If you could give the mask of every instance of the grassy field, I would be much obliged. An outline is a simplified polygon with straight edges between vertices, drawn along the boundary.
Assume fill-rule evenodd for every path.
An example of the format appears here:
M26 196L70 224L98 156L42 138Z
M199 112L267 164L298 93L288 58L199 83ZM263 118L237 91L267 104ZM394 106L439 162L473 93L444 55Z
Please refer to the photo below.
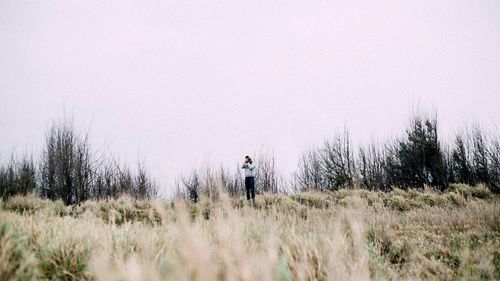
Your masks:
M304 193L287 196L262 195L258 197L255 207L247 206L243 199L232 199L222 196L217 200L203 199L197 204L181 201L137 201L124 197L115 200L95 202L90 201L76 207L68 207L59 202L45 201L34 196L14 197L0 203L0 280L248 280L485 280L500 280L500 199L485 188L454 185L445 193L395 190L389 193L373 192L361 190L341 190L328 194Z

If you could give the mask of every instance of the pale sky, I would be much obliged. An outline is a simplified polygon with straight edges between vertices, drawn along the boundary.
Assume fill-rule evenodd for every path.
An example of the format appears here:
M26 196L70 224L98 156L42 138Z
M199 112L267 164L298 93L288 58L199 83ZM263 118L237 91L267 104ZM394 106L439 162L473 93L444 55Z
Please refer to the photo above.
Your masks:
M178 174L208 163L235 166L247 154L252 155L261 150L274 153L279 167L285 175L294 171L299 154L345 126L350 129L354 142L359 143L401 135L413 105L437 109L443 136L450 135L469 121L476 120L488 129L498 132L500 101L500 1L496 0L342 1L288 0L166 1L67 1L44 1L0 0L0 159L14 151L21 155L25 150L39 153L50 121L72 113L79 128L90 133L92 144L96 150L107 152L109 146L112 153L123 161L133 163L141 158L168 191Z

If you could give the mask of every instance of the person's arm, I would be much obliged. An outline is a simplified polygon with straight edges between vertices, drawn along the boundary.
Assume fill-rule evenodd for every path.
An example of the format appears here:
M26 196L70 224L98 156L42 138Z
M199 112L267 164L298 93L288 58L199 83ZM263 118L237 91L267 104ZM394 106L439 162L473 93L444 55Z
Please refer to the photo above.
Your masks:
M248 163L244 163L242 166L242 169L248 168Z
M253 164L248 164L248 168L251 170L254 170L256 166Z

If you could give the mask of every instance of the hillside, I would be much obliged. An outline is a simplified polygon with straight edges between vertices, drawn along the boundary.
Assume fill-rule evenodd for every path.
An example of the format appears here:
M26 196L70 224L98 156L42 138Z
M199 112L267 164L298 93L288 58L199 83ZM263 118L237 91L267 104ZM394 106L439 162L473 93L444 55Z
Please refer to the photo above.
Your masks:
M259 195L255 207L249 207L243 199L234 199L224 196L215 200L203 198L196 204L180 200L137 201L127 197L104 201L88 201L78 206L66 206L60 201L42 200L32 195L13 197L6 201L0 201L0 280L165 280L309 280L378 280L399 279L448 280L452 279L489 280L500 280L500 199L481 186L452 185L447 192L394 190L388 193L359 190L341 190L330 193L302 193L285 196Z

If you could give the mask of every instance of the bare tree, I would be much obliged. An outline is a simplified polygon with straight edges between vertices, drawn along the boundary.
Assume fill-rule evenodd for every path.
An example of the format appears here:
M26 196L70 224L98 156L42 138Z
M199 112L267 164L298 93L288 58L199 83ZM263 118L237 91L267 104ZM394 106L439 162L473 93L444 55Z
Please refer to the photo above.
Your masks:
M240 170L241 170L239 166L240 165L236 165L236 168L234 173L230 173L229 170L228 170L221 166L219 170L216 174L220 180L220 181L225 188L229 195L233 197L237 197L243 194L244 184Z
M365 148L360 148L358 159L358 166L359 171L361 186L367 189L374 190L388 190L389 188L386 181L385 168L384 151L377 146L373 142Z
M453 180L456 182L465 183L473 185L480 183L484 183L488 185L494 184L495 162L495 158L492 153L494 150L494 136L492 136L492 140L490 142L487 137L482 131L478 124L473 124L471 128L467 128L464 132L457 134L451 156L453 160Z
M487 141L486 137L478 125L474 124L471 131L471 135L473 150L472 156L473 162L473 166L476 178L478 182L484 183L489 185L490 183L489 165L488 160L487 145Z
M349 135L348 130L344 128L344 131L335 135L331 140L326 140L321 147L309 151L302 155L299 164L299 169L296 178L299 190L315 190L320 191L335 190L344 187L353 187L356 175L354 156Z
M102 156L98 157L93 156L87 135L81 135L76 132L71 121L65 120L58 123L53 123L46 136L46 144L41 158L40 173L40 196L52 199L61 199L67 204L78 204L90 198L98 199L112 197L117 197L123 194L129 194L137 199L150 199L157 196L158 188L156 182L149 176L144 168L143 164L139 164L135 176L127 166L120 166L111 154L111 161Z
M197 203L201 194L201 181L199 173L195 170L193 170L190 175L190 176L187 177L183 176L180 177L180 182L178 179L177 186L177 193L183 197L185 197L189 198L192 202Z
M500 136L491 136L490 138L490 142L488 150L488 157L490 165L490 174L493 184L492 188L496 193L500 193Z
M322 170L324 175L327 190L335 190L344 187L352 187L354 183L354 174L355 168L354 157L351 145L351 142L348 130L344 128L344 131L335 135L332 140L325 141L324 145L320 152Z
M67 204L72 204L81 202L89 198L89 192L91 189L91 180L92 171L88 140L87 136L82 137L76 133L71 122L66 120L59 123L54 123L47 134L46 138L46 142L41 161L41 195L50 199L61 199Z
M257 193L268 192L277 194L279 192L278 179L278 173L276 169L275 161L275 157L270 154L265 154L261 152L256 159L255 164L256 162L256 189Z
M144 164L139 163L138 166L137 174L134 179L132 194L136 199L151 199L156 197L158 192L158 188L156 184L147 173L144 167Z
M303 154L299 161L298 172L296 176L298 187L298 191L305 191L309 190L324 191L325 184L324 183L325 180L324 175L322 168L320 154L318 149L312 149L307 152Z

